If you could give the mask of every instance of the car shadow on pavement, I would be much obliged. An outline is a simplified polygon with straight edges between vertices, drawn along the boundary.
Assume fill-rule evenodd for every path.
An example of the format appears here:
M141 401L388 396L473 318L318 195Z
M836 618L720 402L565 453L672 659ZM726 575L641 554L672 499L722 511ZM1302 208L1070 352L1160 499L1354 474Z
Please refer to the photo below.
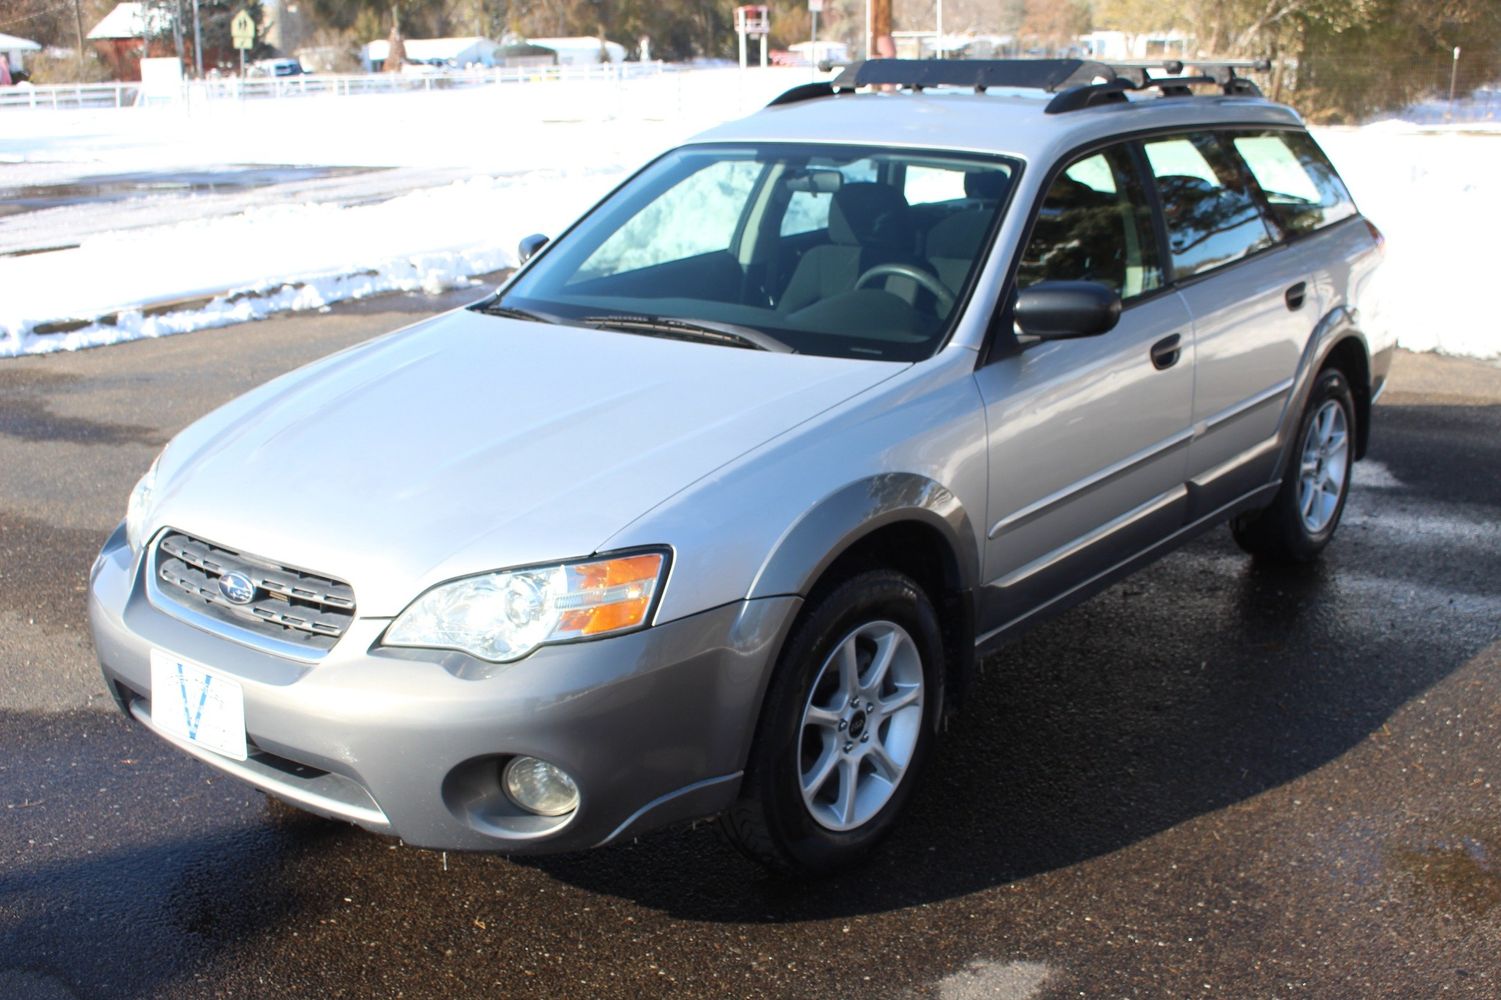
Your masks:
M1494 626L1439 598L1410 601L1412 563L1372 573L1373 549L1349 538L1314 566L1289 569L1258 564L1241 555L1224 531L1214 533L1004 649L985 664L985 677L945 736L906 817L870 865L815 884L762 875L705 831L673 831L593 854L523 860L564 882L632 900L680 917L709 921L799 921L875 913L963 896L1104 855L1294 780L1356 747L1406 702L1452 673L1495 638ZM1439 550L1418 567L1438 593L1475 586L1468 572Z
M309 908L303 884L285 877L286 869L324 853L346 828L282 809L261 820L259 795L248 804L254 822L244 822L244 793L232 784L213 788L200 777L185 784L171 773L180 763L172 751L147 743L124 719L91 711L28 719L17 713L0 713L0 731L51 729L74 734L72 742L88 752L34 787L42 794L6 803L15 852L0 869L0 975L26 973L26 982L83 997L157 997L237 944L269 936ZM171 803L183 811L169 827L138 829L126 845L103 849L88 846L115 835L122 816L140 810L142 799L159 794L162 786L192 789ZM26 769L37 773L58 762L32 757ZM105 754L103 767L88 756Z
M1372 453L1393 472L1407 492L1441 503L1461 502L1497 508L1501 505L1501 404L1485 405L1408 405L1380 407L1380 427L1373 431Z

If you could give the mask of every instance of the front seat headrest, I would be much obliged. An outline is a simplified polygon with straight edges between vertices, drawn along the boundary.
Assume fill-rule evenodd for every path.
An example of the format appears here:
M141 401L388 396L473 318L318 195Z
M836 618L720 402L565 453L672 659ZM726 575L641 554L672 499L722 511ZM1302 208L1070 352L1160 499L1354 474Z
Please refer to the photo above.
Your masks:
M964 179L964 188L967 198L999 201L1005 198L1009 190L1011 179L1009 174L1002 170L981 170L966 172Z
M866 182L844 184L832 197L829 218L829 236L834 243L843 245L909 251L914 245L914 233L910 219L908 203L902 194L888 185Z

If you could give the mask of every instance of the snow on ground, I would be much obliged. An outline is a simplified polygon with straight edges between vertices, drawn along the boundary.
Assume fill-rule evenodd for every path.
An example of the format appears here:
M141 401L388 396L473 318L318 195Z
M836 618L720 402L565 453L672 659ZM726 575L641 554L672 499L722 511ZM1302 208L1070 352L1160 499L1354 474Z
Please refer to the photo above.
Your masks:
M415 192L362 208L301 204L260 208L240 214L151 229L110 232L86 240L76 249L0 260L0 284L8 289L0 306L0 330L24 330L29 317L113 317L113 322L93 323L72 332L21 336L22 353L73 349L241 322L284 310L318 308L336 301L396 290L437 292L514 264L512 232L556 231L562 221L578 215L619 177L614 167L594 170L538 171L519 179L478 178ZM146 308L164 301L184 302L186 307L145 315ZM0 338L0 354L7 353L7 342Z
M84 111L14 110L0 113L0 188L64 183L103 174L164 172L258 164L397 168L315 188L270 187L237 194L174 200L85 205L0 218L0 250L76 244L44 253L0 256L0 356L65 350L238 322L385 291L447 288L513 264L516 241L529 232L556 233L634 168L694 132L761 107L771 96L807 79L807 70L698 70L617 83L594 81L508 85L424 93L230 102L196 106ZM1366 213L1388 236L1385 316L1408 348L1501 359L1501 327L1482 303L1501 222L1501 130L1488 122L1438 128L1394 120L1360 128L1315 130Z
M396 290L440 290L515 264L514 246L528 232L557 233L635 168L694 132L761 107L776 94L808 79L808 70L701 70L626 81L551 82L414 93L217 103L200 107L5 112L0 137L0 188L65 184L96 176L156 173L252 164L394 167L394 183L412 185L436 176L446 183L402 192L387 190L375 203L308 200L286 203L277 187L240 195L158 201L166 225L140 225L151 212L141 202L90 204L0 218L0 240L49 217L65 223L76 247L0 257L0 356L74 349L240 322L288 309L318 308L338 300ZM184 219L188 207L210 213L220 204L233 205L233 214ZM31 233L33 246L56 245L39 233ZM452 181L456 164L470 176Z
M1404 123L1434 126L1450 125L1467 128L1477 123L1501 124L1501 87L1482 87L1467 95L1457 95L1452 103L1441 97L1435 97L1419 102L1400 111L1381 114L1372 120L1396 120Z
M1501 323L1488 290L1495 279L1495 247L1501 239L1501 131L1425 131L1394 120L1355 129L1314 129L1315 134L1344 178L1362 212L1379 227L1387 239L1381 282L1383 321L1398 334L1399 345L1411 350L1493 359L1501 358Z

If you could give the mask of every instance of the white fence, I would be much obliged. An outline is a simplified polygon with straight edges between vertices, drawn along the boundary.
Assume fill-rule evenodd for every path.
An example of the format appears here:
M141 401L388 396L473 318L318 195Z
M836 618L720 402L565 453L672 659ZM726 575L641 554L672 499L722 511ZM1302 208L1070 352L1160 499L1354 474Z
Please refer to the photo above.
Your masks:
M0 108L74 109L79 108L122 108L150 104L198 104L212 101L281 99L311 96L351 96L364 94L461 89L507 84L563 82L619 82L663 75L665 67L661 61L569 66L508 67L436 73L383 73L356 75L318 74L276 78L258 77L190 81L172 87L126 83L34 86L24 85L0 89Z

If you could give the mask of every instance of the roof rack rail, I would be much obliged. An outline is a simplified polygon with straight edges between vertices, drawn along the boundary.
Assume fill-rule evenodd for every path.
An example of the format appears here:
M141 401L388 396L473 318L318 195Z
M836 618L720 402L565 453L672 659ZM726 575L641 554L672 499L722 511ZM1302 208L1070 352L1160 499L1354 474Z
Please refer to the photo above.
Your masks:
M1183 77L1184 60L1132 63L1109 63L1077 59L941 60L876 59L849 63L832 82L802 84L778 96L767 107L780 106L835 95L867 86L897 87L917 91L932 87L967 87L980 94L992 87L1034 89L1057 94L1044 110L1051 115L1109 103L1125 102L1127 91L1155 89L1164 97L1192 96L1191 85L1216 85L1227 96L1260 96L1261 92L1254 82L1236 74L1236 69L1268 70L1269 62L1258 60L1186 62L1203 74ZM1160 69L1171 75L1153 77L1149 70Z

